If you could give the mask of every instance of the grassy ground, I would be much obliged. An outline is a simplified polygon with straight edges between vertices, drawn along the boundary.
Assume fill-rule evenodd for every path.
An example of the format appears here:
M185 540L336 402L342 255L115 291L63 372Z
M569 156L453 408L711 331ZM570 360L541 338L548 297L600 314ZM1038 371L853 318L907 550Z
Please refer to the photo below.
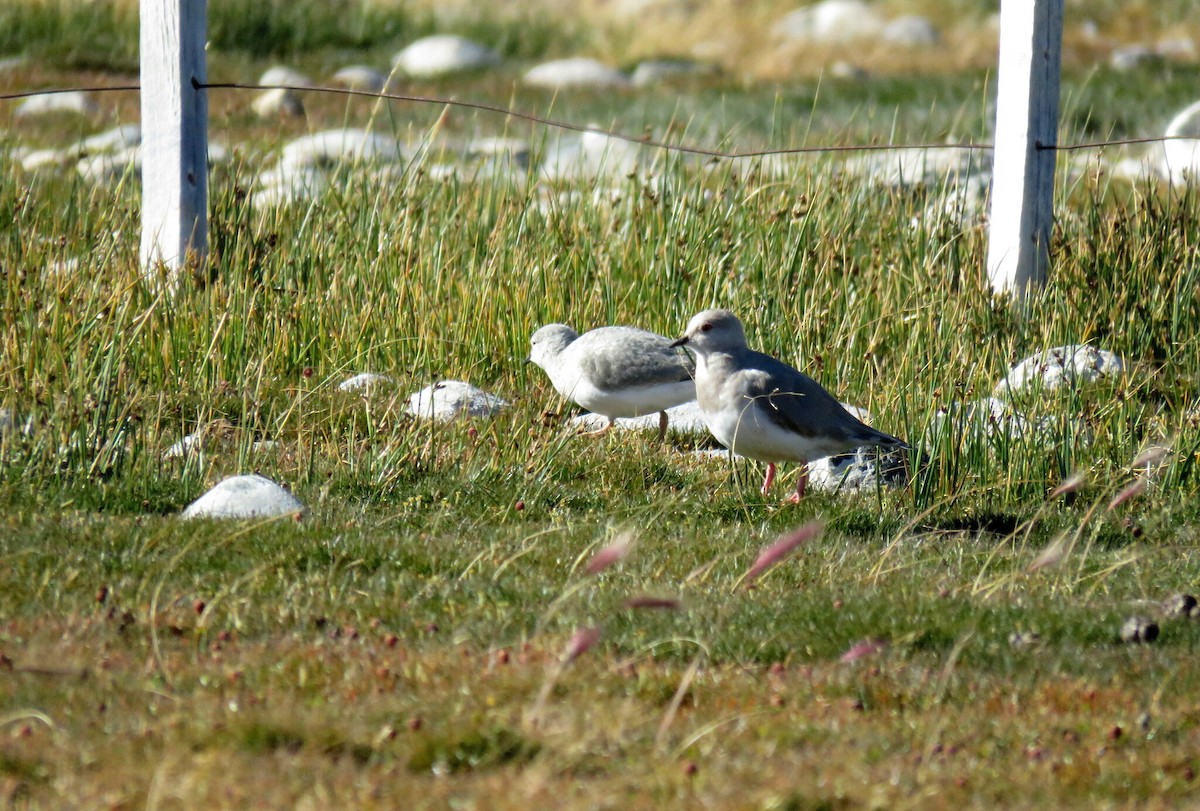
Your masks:
M1024 318L990 299L983 276L984 230L923 222L924 192L885 192L840 174L823 158L775 177L667 163L655 185L622 178L616 203L569 202L540 214L530 186L433 181L416 172L391 185L353 183L314 206L257 214L243 198L257 166L237 161L213 174L213 281L164 296L137 269L137 184L99 192L62 175L29 179L8 168L0 188L0 403L32 427L0 434L0 798L31 808L456 807L740 808L1179 807L1196 802L1199 620L1169 616L1162 601L1197 588L1198 222L1195 196L1063 171L1052 280ZM629 322L677 335L693 312L716 303L740 312L754 344L801 367L929 455L908 488L869 497L813 495L796 507L757 493L758 467L690 455L703 440L622 433L597 440L574 436L546 379L522 362L534 327L562 319L580 328ZM662 129L673 116L690 133L729 133L738 147L894 137L901 140L984 137L988 77L977 71L953 78L739 87L723 79L672 96L549 99L517 91L516 104L566 118ZM933 426L944 408L986 394L1017 358L1072 341L1103 345L1131 362L1122 379L1019 403L1049 429L1007 439ZM1064 135L1154 133L1194 88L1195 71L1179 65L1137 75L1138 86L1104 71L1067 76ZM256 470L288 484L311 509L301 520L182 524L176 512L225 475ZM465 378L514 402L497 420L428 425L403 413L407 394L438 378ZM252 123L236 96L214 98L214 136L268 144L363 115L340 100L313 102L308 122ZM823 532L748 588L743 577L764 545L814 520ZM336 383L362 370L389 373L398 384L368 399L335 392ZM218 424L225 441L184 460L161 455L185 433ZM1151 443L1174 449L1143 490L1132 460ZM597 575L585 570L594 553L622 538L634 539L627 558ZM1160 625L1153 645L1121 644L1121 624L1137 615ZM388 125L427 129L441 111L396 106ZM47 124L11 123L16 141L66 138ZM464 134L500 124L455 113L442 126ZM495 100L494 80L478 78L449 90ZM1074 472L1083 483L1063 496L1049 493ZM70 76L33 66L31 75L60 84Z

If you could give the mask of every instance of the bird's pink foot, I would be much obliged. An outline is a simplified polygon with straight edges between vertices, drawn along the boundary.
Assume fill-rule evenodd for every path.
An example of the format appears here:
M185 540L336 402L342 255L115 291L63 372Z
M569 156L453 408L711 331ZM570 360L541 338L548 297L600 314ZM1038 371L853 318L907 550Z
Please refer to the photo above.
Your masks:
M808 476L807 463L801 467L795 491L788 497L788 502L795 504L800 502L806 491Z
M609 418L608 423L601 428L591 431L581 431L580 434L588 436L598 437L603 435L610 431L615 425L615 418Z
M776 467L775 463L768 463L764 480L761 490L762 495L767 495L774 481L776 473Z

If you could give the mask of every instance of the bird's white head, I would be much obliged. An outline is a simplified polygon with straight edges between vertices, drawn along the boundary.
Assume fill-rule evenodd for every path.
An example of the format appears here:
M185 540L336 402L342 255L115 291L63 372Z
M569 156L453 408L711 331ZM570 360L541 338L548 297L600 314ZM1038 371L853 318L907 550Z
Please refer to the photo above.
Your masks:
M745 332L740 321L731 311L722 309L710 309L697 314L689 321L684 335L672 345L679 346L685 345L701 355L705 355L711 352L730 351L746 347Z
M530 340L530 354L526 361L534 363L543 369L547 369L564 349L579 337L577 332L566 324L556 323L543 326L533 333Z

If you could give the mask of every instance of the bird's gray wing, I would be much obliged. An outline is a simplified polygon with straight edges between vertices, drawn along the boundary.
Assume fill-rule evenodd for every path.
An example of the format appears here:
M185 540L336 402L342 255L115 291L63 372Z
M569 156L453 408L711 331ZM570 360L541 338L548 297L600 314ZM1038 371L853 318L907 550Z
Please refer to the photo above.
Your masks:
M619 389L691 381L694 376L694 364L690 356L671 347L669 340L650 332L632 331L617 342L605 343L603 351L599 351L599 345L587 348L593 351L582 351L579 356L581 369L594 384L606 389Z
M904 445L901 440L867 426L845 409L838 400L813 379L776 359L763 354L751 351L740 375L739 387L744 395L757 401L760 406L759 412L776 425L805 437L823 436L838 441L856 442L861 444Z

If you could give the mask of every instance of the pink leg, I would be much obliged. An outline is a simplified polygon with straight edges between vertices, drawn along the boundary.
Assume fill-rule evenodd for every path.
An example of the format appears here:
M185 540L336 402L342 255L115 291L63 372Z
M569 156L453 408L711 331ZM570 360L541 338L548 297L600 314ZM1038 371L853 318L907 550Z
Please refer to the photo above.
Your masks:
M761 490L762 495L767 495L774 481L776 473L776 464L772 462L767 465L765 477Z
M795 492L787 499L791 503L798 504L805 493L808 479L808 473L807 462L801 466Z
M610 417L607 424L601 428L593 431L582 431L581 434L589 436L600 436L611 430L615 424L615 418Z

